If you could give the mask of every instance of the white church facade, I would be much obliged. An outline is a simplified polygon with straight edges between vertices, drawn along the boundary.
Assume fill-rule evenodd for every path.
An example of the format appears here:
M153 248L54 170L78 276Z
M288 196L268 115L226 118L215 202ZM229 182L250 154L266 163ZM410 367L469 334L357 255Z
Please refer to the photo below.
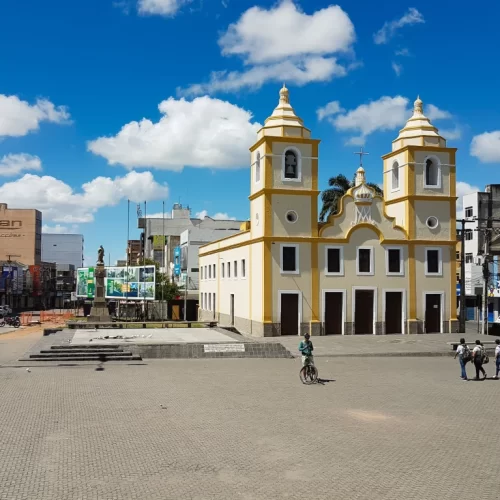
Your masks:
M456 208L455 149L446 147L446 142L424 114L420 98L415 101L413 115L393 142L392 151L383 157L384 198L378 196L366 185L364 169L357 169L355 186L341 199L339 212L324 223L318 222L318 182L319 140L314 139L290 105L288 90L284 87L280 92L279 104L258 133L256 143L251 147L250 220L242 224L241 232L200 247L200 320L217 320L219 324L255 336L297 335L309 332L313 335L344 334L392 334L454 332L459 328L456 313Z

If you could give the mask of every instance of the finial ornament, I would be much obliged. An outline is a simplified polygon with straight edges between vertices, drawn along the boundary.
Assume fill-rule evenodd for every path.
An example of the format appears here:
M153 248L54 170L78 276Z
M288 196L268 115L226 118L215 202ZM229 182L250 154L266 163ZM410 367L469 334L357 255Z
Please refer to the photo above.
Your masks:
M417 98L414 103L414 113L418 113L423 114L423 103L418 94Z
M283 87L280 90L280 103L289 103L289 92L285 85L285 83L283 83Z

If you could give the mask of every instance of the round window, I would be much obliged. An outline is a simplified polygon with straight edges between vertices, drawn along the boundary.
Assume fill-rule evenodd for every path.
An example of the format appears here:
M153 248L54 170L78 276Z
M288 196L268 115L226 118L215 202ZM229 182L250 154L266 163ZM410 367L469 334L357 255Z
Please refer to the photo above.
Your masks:
M437 218L433 216L432 216L427 219L426 224L430 229L434 229L438 226L439 222Z
M286 218L289 223L294 223L298 220L298 216L296 212L292 210L291 210L286 213Z

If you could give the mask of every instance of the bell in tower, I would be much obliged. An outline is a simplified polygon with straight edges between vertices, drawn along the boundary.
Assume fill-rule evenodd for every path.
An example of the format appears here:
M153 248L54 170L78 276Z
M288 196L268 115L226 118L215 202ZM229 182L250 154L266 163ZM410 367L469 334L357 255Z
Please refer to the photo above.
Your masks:
M290 178L292 179L297 178L297 158L295 152L294 152L290 150L286 152L285 159L285 178Z

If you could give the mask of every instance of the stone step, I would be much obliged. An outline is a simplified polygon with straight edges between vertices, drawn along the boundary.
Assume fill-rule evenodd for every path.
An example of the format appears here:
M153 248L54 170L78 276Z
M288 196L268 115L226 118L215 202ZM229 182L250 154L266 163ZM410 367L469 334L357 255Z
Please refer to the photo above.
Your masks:
M23 359L19 361L29 361L33 362L38 361L67 361L69 362L82 361L142 361L141 357L136 355L128 356L122 356L108 355L103 358L102 356L91 355L89 356L83 355L79 357L70 357L62 355L57 356L43 357L42 358L30 356L30 359Z
M103 358L107 358L111 356L118 357L128 357L132 356L132 352L112 353L100 353L96 352L80 353L69 353L62 351L63 352L49 353L31 354L29 358L38 359L51 358L63 356L65 357L83 359L89 357Z
M70 344L64 345L55 345L51 346L51 350L69 350L76 349L80 350L89 349L97 349L114 351L119 350L123 350L119 346L105 345L96 344L90 345L74 345Z
M117 354L125 352L121 349L112 350L96 348L92 349L72 349L64 348L66 349L48 350L41 350L40 353L47 354L52 353L50 354L67 353L95 353L110 354L117 353Z

